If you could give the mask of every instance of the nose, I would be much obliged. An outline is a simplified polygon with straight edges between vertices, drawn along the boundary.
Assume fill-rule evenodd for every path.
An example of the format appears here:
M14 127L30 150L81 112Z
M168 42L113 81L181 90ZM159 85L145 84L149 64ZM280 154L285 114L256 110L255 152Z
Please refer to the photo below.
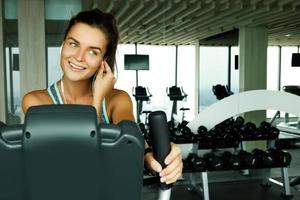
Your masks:
M76 60L81 61L83 61L84 57L84 51L83 50L79 48L76 52L75 56Z

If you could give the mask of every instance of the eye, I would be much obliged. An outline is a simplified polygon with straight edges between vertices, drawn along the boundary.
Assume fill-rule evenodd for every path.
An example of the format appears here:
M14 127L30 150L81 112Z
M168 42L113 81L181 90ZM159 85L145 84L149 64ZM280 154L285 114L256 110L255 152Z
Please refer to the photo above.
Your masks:
M69 46L73 47L74 48L78 46L78 44L74 42L69 42Z
M98 54L98 52L94 50L90 50L88 51L89 55L97 56Z

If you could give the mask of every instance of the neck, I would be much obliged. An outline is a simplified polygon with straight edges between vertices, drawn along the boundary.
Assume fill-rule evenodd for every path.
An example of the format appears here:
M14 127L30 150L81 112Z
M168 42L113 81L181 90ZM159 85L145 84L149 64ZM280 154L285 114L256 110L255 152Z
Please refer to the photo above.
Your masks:
M65 104L90 104L92 101L92 83L90 80L78 81L72 81L68 79L63 76L60 83L61 94Z

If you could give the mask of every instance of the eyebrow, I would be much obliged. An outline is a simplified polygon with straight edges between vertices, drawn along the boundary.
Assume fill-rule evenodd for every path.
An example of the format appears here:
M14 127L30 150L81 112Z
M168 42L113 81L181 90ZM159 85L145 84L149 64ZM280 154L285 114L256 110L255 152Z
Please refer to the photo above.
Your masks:
M99 47L95 46L91 46L88 48L96 49L100 51L102 53L103 53L102 49ZM80 44L80 42L74 38L72 37L68 37L67 40L70 39L74 41L79 44Z

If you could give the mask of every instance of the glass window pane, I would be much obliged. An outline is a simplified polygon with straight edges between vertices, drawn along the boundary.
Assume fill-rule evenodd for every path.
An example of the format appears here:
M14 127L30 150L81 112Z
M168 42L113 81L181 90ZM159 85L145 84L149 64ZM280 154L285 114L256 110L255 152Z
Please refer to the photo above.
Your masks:
M151 99L151 104L145 105L145 109L147 108L146 105L150 109L162 109L166 111L167 116L169 121L171 114L172 106L171 102L166 93L166 88L175 85L175 46L162 46L142 45L138 45L138 54L149 54L149 59L150 71L139 71L139 85L146 87L149 87L150 93L153 95Z
M200 79L199 87L200 91L200 110L202 110L206 107L216 102L217 100L215 96L212 91L212 87L217 84L226 85L228 84L228 47L202 47L201 45L200 50Z
M270 90L278 90L278 86L279 68L279 48L277 47L268 47L267 52L267 89ZM272 110L267 110L267 118L272 118L275 114L278 111Z
M188 95L186 101L182 101L178 103L178 109L182 108L180 107L190 108L190 110L189 111L185 111L185 120L190 121L195 117L195 64L196 66L195 59L195 46L178 46L178 61L177 78L178 86L182 86L185 93ZM182 116L182 112L178 113L181 118Z
M60 55L60 47L48 47L47 50L47 67L48 73L47 71L48 77L48 83L46 84L50 85L58 80L62 77L62 70L61 70L59 58L60 58L59 53Z
M7 109L7 124L15 124L20 123L20 116L22 111L21 107L20 86L19 58L18 37L18 30L17 7L17 0L4 0L4 19L3 23L5 27L3 34L4 34L5 55L6 79L6 91L7 97L6 95Z
M134 97L132 95L132 90L136 83L136 72L131 70L125 70L124 63L124 55L127 54L135 54L135 46L131 44L120 44L117 49L116 60L117 66L115 70L115 76L117 77L117 81L115 85L115 88L123 90L127 92L130 96L133 104L134 114L135 116L136 114L136 106Z
M231 78L230 82L231 86L231 91L235 94L239 93L239 62L237 59L237 63L235 63L236 61L235 62L236 55L238 59L239 54L239 47L231 47ZM236 69L235 70L235 65L237 65L238 68Z
M282 47L282 51L281 68L281 87L288 85L300 85L300 78L299 80L300 72L300 67L292 67L291 65L292 53L297 53L297 47Z

